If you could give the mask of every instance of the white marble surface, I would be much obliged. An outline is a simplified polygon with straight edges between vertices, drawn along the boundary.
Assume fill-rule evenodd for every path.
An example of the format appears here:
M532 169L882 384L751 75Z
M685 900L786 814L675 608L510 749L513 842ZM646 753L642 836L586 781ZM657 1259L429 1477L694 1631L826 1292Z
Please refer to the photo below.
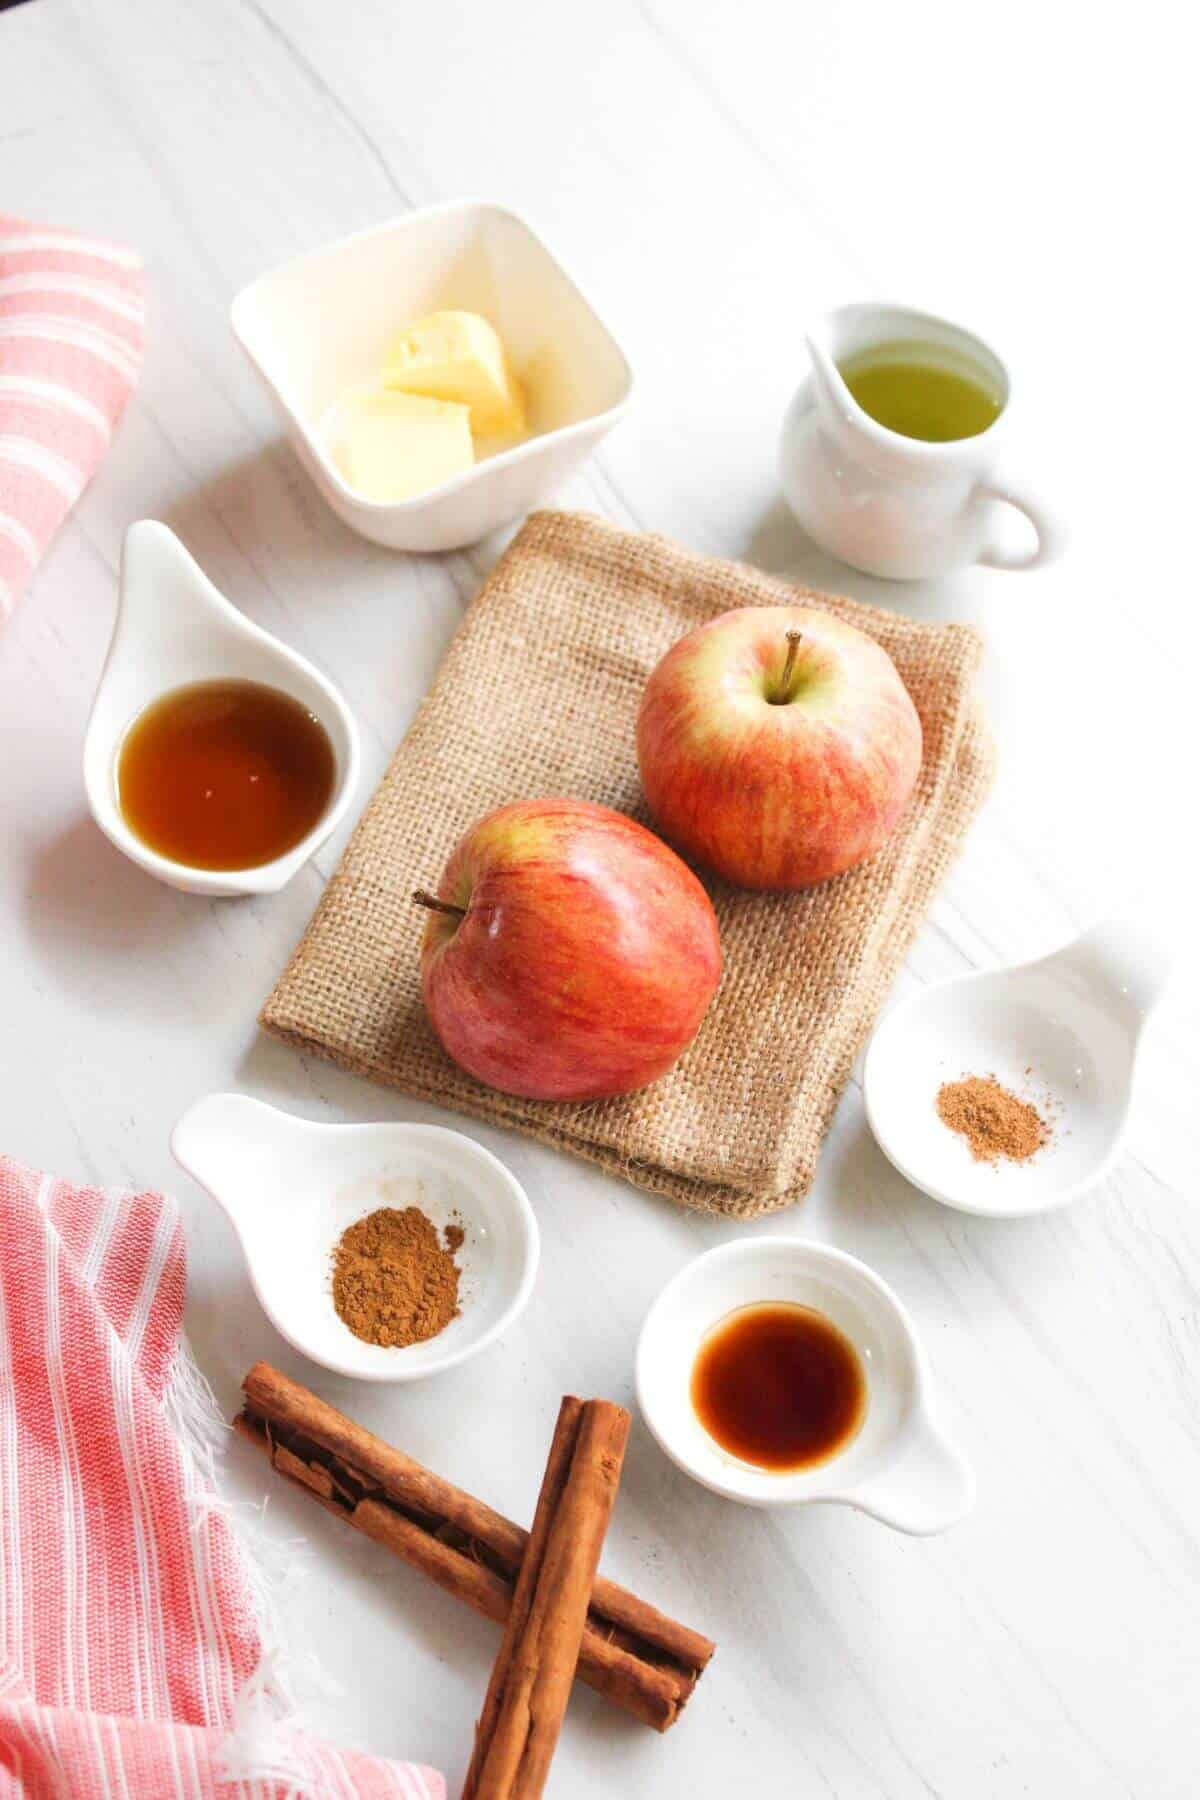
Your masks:
M325 667L357 708L373 780L416 706L496 546L427 561L372 550L334 522L279 439L226 325L231 294L280 258L406 208L469 191L524 209L593 293L634 361L640 387L632 416L560 498L713 550L986 629L988 696L1003 756L998 788L916 946L900 987L1050 947L1138 884L1174 904L1195 877L1194 283L1189 279L1195 108L1190 67L1166 5L1145 4L1119 25L1022 0L987 16L949 0L785 8L770 0L442 1L328 0L39 0L0 16L0 207L127 239L147 255L151 312L146 375L114 450L0 641L0 1145L71 1177L164 1186L180 1197L193 1257L188 1322L202 1364L228 1407L252 1358L274 1357L418 1455L518 1516L529 1513L558 1395L566 1389L630 1398L632 1345L648 1300L688 1256L733 1234L508 1135L478 1131L529 1187L545 1251L535 1302L495 1355L420 1389L362 1393L301 1366L258 1313L225 1222L169 1161L169 1125L196 1095L234 1085L324 1119L436 1116L257 1037L254 1013L312 909L339 843L277 898L211 905L168 892L123 862L86 820L79 770L80 733L111 620L118 544L132 518L165 518L237 603ZM1200 1767L1200 1313L1194 976L1187 970L1149 1043L1128 1152L1103 1188L1062 1216L1007 1226L941 1211L894 1177L869 1139L856 1086L842 1101L811 1199L780 1222L864 1255L899 1290L924 1329L951 1424L980 1475L977 1513L944 1539L913 1542L839 1509L756 1515L688 1486L637 1426L605 1566L720 1640L720 1654L682 1726L661 1741L582 1694L573 1701L551 1783L556 1795L707 1795L770 1790L864 1800L934 1796L1186 1800ZM777 501L773 451L806 316L839 299L910 298L979 325L1015 363L1024 448L1074 520L1073 554L1045 575L975 573L928 589L892 589L829 565L799 538ZM496 1634L366 1544L277 1491L268 1521L307 1546L286 1609L345 1692L315 1702L313 1720L342 1740L433 1760L459 1781ZM227 1459L230 1491L261 1499L265 1473L238 1447Z

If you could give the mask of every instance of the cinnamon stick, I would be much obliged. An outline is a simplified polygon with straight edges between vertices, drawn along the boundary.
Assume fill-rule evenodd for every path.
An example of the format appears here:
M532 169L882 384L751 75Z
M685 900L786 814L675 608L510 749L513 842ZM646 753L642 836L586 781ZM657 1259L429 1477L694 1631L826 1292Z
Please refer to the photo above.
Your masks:
M593 1580L619 1482L629 1424L629 1413L611 1402L563 1399L504 1636L484 1702L461 1800L540 1800L557 1740L579 1655Z
M529 1534L501 1514L432 1473L266 1363L258 1363L244 1378L245 1410L233 1423L243 1437L267 1454L281 1474L304 1488L317 1502L416 1568L448 1593L499 1624L506 1622ZM576 1673L595 1690L661 1733L674 1724L715 1649L711 1640L672 1619L627 1590L597 1574Z

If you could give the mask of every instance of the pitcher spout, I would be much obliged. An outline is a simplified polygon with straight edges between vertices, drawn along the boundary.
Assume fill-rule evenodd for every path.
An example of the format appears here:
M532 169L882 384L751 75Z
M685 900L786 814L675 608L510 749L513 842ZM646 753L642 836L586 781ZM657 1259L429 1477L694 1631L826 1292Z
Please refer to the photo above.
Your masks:
M849 396L844 382L822 333L813 331L806 335L806 344L810 357L814 391L818 406L829 417L845 413Z

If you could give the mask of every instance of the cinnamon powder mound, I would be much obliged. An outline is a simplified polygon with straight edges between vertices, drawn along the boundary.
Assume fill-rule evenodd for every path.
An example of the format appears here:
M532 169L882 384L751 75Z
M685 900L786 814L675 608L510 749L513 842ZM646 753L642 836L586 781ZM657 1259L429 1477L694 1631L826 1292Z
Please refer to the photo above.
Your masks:
M348 1329L365 1342L387 1347L402 1347L435 1337L459 1313L459 1269L453 1257L463 1240L462 1226L448 1226L444 1244L431 1221L416 1205L403 1208L379 1208L346 1229L333 1251L332 1291L335 1308Z
M974 1159L993 1164L1002 1159L1018 1162L1027 1161L1046 1145L1051 1134L1049 1124L1029 1101L1024 1101L990 1076L966 1076L955 1082L943 1084L936 1097L936 1110L944 1125L966 1138Z

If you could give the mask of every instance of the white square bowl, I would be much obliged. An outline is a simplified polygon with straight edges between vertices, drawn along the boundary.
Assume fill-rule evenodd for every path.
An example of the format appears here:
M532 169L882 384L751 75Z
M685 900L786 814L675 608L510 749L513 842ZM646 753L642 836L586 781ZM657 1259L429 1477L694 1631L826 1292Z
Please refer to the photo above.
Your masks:
M237 295L230 310L233 331L267 388L300 459L335 512L358 533L387 547L424 552L458 549L523 515L558 486L620 418L632 393L632 373L622 351L577 287L524 220L501 206L466 200L421 210L341 239L264 274ZM324 444L321 425L344 389L377 379L390 340L411 321L440 309L470 310L485 316L498 331L526 393L532 436L422 495L398 503L363 498L346 482Z

